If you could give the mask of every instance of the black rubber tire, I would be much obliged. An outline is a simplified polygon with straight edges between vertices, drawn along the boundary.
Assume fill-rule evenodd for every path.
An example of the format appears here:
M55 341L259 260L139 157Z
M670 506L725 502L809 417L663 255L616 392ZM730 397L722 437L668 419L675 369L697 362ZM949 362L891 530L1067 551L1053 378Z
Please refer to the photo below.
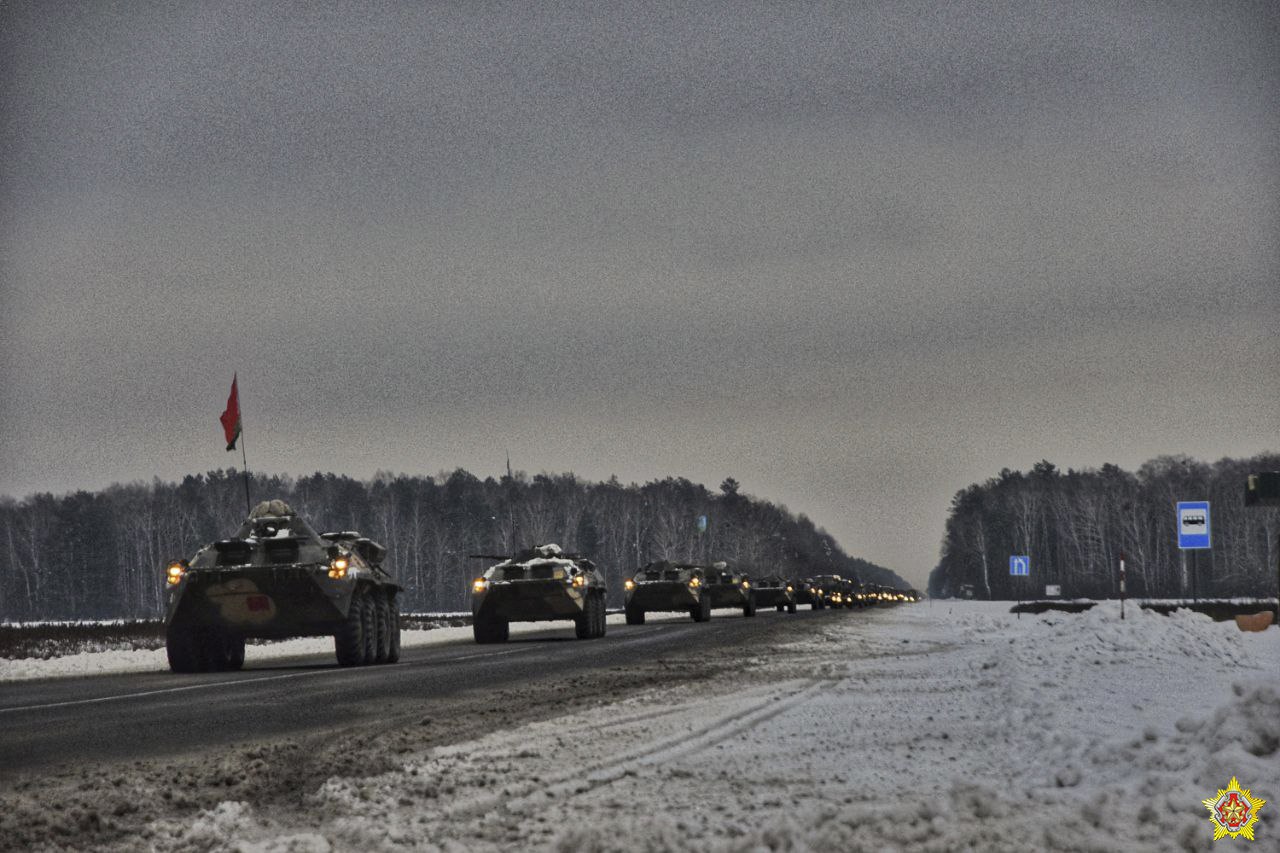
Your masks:
M238 671L242 669L244 664L246 647L245 637L240 636L224 635L223 640L224 654L223 669L227 671Z
M783 612L786 606L783 602L776 605L776 612Z
M699 603L691 609L691 616L695 622L708 622L711 616L710 598L703 593L699 598Z
M199 659L197 652L196 639L192 630L170 624L166 631L166 651L169 665L172 672L179 673L192 673L199 670Z
M798 608L795 601L790 601L787 606L787 609L790 614L795 614Z
M637 607L627 606L626 611L626 624L631 625L645 625L645 611Z
M224 669L226 655L222 635L215 629L206 627L198 632L196 639L199 671L208 672L217 672Z
M401 652L400 617L398 606L394 592L388 592L386 597L387 603L387 611L389 619L389 647L386 662L392 664L399 662Z
M580 640L594 638L594 632L596 628L594 612L594 596L589 596L584 603L583 612L578 616L574 617L575 627L575 636Z
M363 605L364 595L362 590L356 590L352 596L345 622L335 634L335 655L340 666L356 666L362 664L365 644L363 629Z
M491 644L508 642L509 634L509 623L502 621L477 616L473 620L473 632L476 643L481 644Z
M361 664L366 665L376 662L378 641L377 632L377 608L373 590L366 590L362 598L362 611L361 615L364 645Z
M604 638L607 633L607 608L605 599L603 594L600 594L595 597L597 602L598 622L598 638Z
M816 611L824 609L823 603L820 598L815 597L811 604L811 609Z
M381 664L387 662L390 653L391 631L391 617L386 596L382 590L372 590L371 595L373 603L376 628L374 663Z
M754 617L756 614L756 601L754 593L748 593L746 605L745 603L743 610L744 617Z

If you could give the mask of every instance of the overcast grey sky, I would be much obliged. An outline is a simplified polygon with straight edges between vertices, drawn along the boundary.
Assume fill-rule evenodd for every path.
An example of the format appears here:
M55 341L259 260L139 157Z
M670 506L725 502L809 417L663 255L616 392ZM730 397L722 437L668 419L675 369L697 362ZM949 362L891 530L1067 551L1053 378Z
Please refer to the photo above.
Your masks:
M239 372L250 468L282 473L501 472L508 449L516 468L632 481L678 474L714 486L728 475L826 526L851 553L886 565L920 586L935 562L950 496L969 483L1046 458L1061 466L1135 465L1162 452L1214 458L1280 449L1280 8L1273 3L813 3L8 3L0 7L3 156L0 160L0 493L18 496L193 473L240 462L223 450L218 420L233 372Z

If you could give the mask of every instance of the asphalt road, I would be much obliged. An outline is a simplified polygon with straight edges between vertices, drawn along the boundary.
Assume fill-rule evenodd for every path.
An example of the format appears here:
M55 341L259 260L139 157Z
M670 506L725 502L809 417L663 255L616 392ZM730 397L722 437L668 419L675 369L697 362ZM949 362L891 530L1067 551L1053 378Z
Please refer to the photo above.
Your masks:
M615 668L668 655L721 646L749 646L753 639L813 629L818 620L867 618L871 613L802 610L795 615L763 611L750 620L732 611L717 611L710 623L652 622L644 626L610 625L606 638L582 642L573 638L571 623L548 623L548 630L518 635L504 645L478 645L468 640L404 650L397 665L339 668L330 654L254 663L252 646L241 672L180 675L164 672L57 679L0 685L0 779L89 763L189 755L230 746L364 724L393 723L420 711L426 701L438 708L442 699L526 684L533 680L565 677L603 667Z

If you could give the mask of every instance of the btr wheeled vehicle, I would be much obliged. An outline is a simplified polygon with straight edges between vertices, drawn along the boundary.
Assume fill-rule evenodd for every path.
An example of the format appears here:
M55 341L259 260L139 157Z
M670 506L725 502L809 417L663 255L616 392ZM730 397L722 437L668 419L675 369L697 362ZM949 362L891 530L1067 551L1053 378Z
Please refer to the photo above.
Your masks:
M234 536L203 546L189 559L173 562L167 567L165 629L168 664L174 672L237 670L243 666L247 638L277 639L306 636L334 636L337 663L346 666L397 662L400 654L400 625L396 597L401 588L383 566L386 549L355 531L318 534L282 500L259 502Z
M797 603L796 586L792 581L777 574L751 578L750 583L758 608L765 608L774 607L779 612L785 612L793 613L797 612Z
M795 598L797 604L808 604L814 610L822 610L826 605L821 589L816 584L813 577L801 579L795 586Z
M564 554L557 544L547 544L527 549L511 556L473 555L476 559L500 560L472 582L472 611L474 638L477 643L502 643L509 639L510 622L573 620L578 639L592 639L606 636L606 584L604 576L591 560L581 556Z
M704 622L710 618L711 598L707 591L706 570L700 566L689 564L679 564L663 560L649 563L624 582L626 623L630 625L643 625L647 612L688 612L695 622Z
M741 609L745 617L753 617L756 613L756 599L750 579L744 574L733 570L724 561L719 561L704 569L706 580L705 591L710 600L710 608L715 609L728 608Z

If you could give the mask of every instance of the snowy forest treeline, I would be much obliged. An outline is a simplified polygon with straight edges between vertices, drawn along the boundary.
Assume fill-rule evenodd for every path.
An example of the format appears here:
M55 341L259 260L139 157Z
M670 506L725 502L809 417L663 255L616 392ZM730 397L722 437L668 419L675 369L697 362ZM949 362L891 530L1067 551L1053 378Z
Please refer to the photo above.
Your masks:
M406 588L400 607L407 611L452 611L469 609L469 582L486 564L467 556L550 542L593 558L607 574L613 606L621 605L622 579L649 560L664 558L685 561L725 560L755 572L779 571L795 577L830 571L903 588L908 585L889 570L848 556L830 535L788 508L742 494L731 477L715 492L681 477L625 486L615 478L603 483L585 482L571 474L478 478L461 469L435 477L378 475L368 481L321 473L305 477L255 476L251 482L253 500L281 497L320 531L357 529L388 547L387 565ZM245 517L244 481L234 469L184 477L181 483L114 485L103 491L0 499L0 620L143 618L161 615L162 571L168 561L191 555L198 546L233 534ZM706 531L699 531L699 516L707 516Z
M1044 596L1046 584L1061 584L1063 597L1119 597L1118 557L1125 554L1128 596L1154 598L1276 596L1280 508L1244 507L1245 480L1249 473L1280 470L1280 454L1263 454L1247 459L1223 459L1210 465L1184 456L1161 456L1142 465L1135 474L1109 464L1097 470L1061 471L1046 460L1036 464L1029 473L1006 470L984 483L970 486L955 495L948 516L940 563L930 576L929 593L941 597L971 594L979 598L1010 599ZM1210 501L1212 549L1184 559L1177 546L1175 503L1196 500ZM1009 558L1013 555L1030 555L1031 577L1010 577Z

